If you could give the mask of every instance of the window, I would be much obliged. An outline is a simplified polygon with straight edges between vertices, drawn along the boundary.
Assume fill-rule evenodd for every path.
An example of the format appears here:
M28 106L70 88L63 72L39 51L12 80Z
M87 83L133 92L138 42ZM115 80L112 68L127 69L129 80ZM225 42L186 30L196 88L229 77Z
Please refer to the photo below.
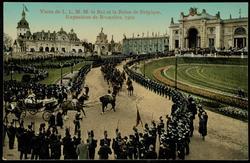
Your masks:
M243 27L239 27L235 29L234 35L246 35L246 31Z
M178 34L178 30L177 31L176 29L175 34Z
M213 48L214 46L214 38L209 38L209 48Z
M175 40L175 48L179 48L179 40Z

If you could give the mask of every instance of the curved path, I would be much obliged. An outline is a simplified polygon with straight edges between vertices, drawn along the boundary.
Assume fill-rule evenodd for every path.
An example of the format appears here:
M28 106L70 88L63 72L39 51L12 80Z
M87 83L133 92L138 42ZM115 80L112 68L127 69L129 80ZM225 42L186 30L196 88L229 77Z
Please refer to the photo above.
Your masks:
M136 119L136 103L137 103L143 123L151 123L152 118L158 122L160 116L165 117L166 114L170 114L170 109L172 105L172 102L165 98L155 94L134 82L133 83L135 91L133 96L128 96L125 84L117 99L116 112L108 111L101 116L101 106L98 98L106 93L108 89L108 85L104 80L100 70L100 68L94 68L87 74L86 81L90 89L90 99L86 102L87 106L85 110L88 118L84 118L81 122L82 138L87 139L87 131L94 130L95 137L98 141L98 145L96 151L95 159L98 159L97 151L99 150L99 141L103 136L104 129L108 131L108 137L113 138L115 137L115 130L119 121L118 126L123 137L133 133L132 127L135 125ZM202 140L198 133L198 116L195 120L195 128L194 135L191 139L190 148L190 154L185 158L188 160L215 160L248 159L248 123L233 119L213 112L207 111L208 115L208 135L205 141ZM5 139L4 154L5 159L19 159L19 152L16 152L17 144L17 140L15 143L15 150L8 150L8 138ZM35 120L35 129L37 131L42 120L41 113L34 116L27 114L25 121L25 126L29 124L31 120ZM73 118L74 120L75 111L71 111L68 113L69 119L65 121L65 126L70 128L72 136L74 132ZM64 137L64 129L59 129L59 133ZM141 125L138 126L139 132L142 132L142 128ZM122 70L123 63L117 67ZM114 159L113 153L110 159ZM160 143L157 143L157 150Z

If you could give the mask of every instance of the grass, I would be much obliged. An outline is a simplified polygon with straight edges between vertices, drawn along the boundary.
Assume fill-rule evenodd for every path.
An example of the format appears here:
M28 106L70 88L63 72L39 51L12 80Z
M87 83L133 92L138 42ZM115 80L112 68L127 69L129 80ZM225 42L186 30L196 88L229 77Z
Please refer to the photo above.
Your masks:
M193 64L191 65L179 65L178 67L178 71L177 78L179 82L181 82L200 87L207 89L219 90L220 91L229 93L236 94L239 87L245 90L246 91L248 91L248 83L247 85L248 77L248 71L247 66L233 65L228 66L226 65L211 65L213 64L205 65L201 65ZM170 79L174 80L175 78L175 66L171 66L164 74L164 76Z
M40 83L45 84L53 84L58 80L61 78L61 70L60 68L56 69L45 69L48 71L49 75L47 78L41 81L39 81ZM19 73L21 74L15 73L13 75L13 80L21 81L22 77L25 73ZM73 71L77 71L78 70L85 65L85 62L82 62L77 64L73 67ZM62 67L62 71L63 75L65 75L71 72L71 67L64 67L63 69ZM4 80L10 80L11 78L10 74L9 76L5 75L4 78ZM86 63L88 63L87 61Z

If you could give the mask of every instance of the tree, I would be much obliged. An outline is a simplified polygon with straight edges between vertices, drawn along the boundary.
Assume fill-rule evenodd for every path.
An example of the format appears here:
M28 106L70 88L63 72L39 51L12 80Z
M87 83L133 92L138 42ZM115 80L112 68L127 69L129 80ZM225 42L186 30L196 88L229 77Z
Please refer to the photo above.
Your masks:
M13 40L8 34L4 33L4 41L3 39L4 48L3 49L5 52L11 50Z

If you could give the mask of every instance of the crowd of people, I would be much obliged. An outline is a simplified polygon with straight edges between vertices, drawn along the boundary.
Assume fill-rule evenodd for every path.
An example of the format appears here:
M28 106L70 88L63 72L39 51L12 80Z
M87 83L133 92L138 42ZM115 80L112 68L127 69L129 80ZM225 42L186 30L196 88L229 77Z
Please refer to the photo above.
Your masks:
M14 80L7 80L9 81L4 81L4 101L7 102L19 101L22 100L28 96L29 90L33 90L31 91L36 95L36 99L44 99L45 97L50 98L54 97L55 98L59 100L59 101L65 98L67 99L67 88L64 86L53 84L48 85L39 83L32 82L26 83Z
M122 135L118 128L115 130L116 136L112 139L108 137L108 132L104 130L104 138L98 141L94 137L94 130L89 131L86 142L82 137L81 132L80 122L81 117L79 112L77 112L74 121L76 127L72 136L70 132L70 128L65 128L65 136L62 138L58 131L57 127L63 128L63 115L59 112L56 118L51 118L46 129L46 123L41 123L38 133L34 128L34 123L29 124L27 129L25 129L23 120L18 127L14 121L8 124L4 123L3 142L6 134L9 138L9 148L10 150L14 149L15 137L17 138L17 146L20 153L20 159L94 159L98 157L100 159L109 159L111 154L114 154L115 159L160 159L173 160L178 159L183 160L190 152L189 147L190 139L193 135L194 129L193 123L198 111L199 123L198 131L204 140L204 139L207 134L207 126L208 116L204 109L199 105L197 106L192 97L185 98L181 93L175 91L172 95L173 104L171 110L171 114L166 116L165 122L162 116L160 117L158 122L152 120L150 124L146 122L143 128L143 132L139 132L136 126L133 126L133 133L129 135L123 136ZM159 149L156 149L156 142L159 141ZM97 142L100 146L97 151ZM78 126L75 121L78 121Z
M72 81L71 89L70 87L71 92L74 92L74 94L77 98L80 93L81 93L83 86L86 74L91 70L91 66L92 65L88 64L84 66L79 70L77 77L73 79L75 80Z
M194 99L190 96L186 97L185 95L178 91L169 87L144 77L128 68L128 66L136 62L133 60L124 66L124 70L131 79L135 81L158 94L172 99L173 103L171 110L171 114L166 116L165 123L162 116L159 119L158 123L153 120L149 123L145 123L143 127L143 132L139 132L136 126L133 126L133 133L123 137L119 129L115 129L116 137L112 139L108 137L108 132L104 130L104 138L99 140L99 149L97 150L98 141L94 137L94 130L89 131L86 142L81 135L81 128L80 123L81 117L81 113L77 112L73 122L75 125L74 136L71 135L70 128L65 128L65 136L62 138L58 132L57 127L63 128L63 114L59 113L51 116L46 129L46 123L41 123L38 133L34 128L34 123L32 123L25 129L23 120L17 127L15 121L9 122L4 122L3 139L4 143L6 133L9 138L9 149L13 150L16 137L17 139L17 146L20 153L20 159L63 159L79 159L95 159L98 154L99 159L109 159L111 154L114 154L115 159L170 159L174 160L178 159L183 160L190 152L189 147L190 139L193 135L194 129L194 120L198 112L199 120L199 133L204 141L207 134L207 129L208 115L201 105L197 105ZM5 84L4 95L9 101L20 99L26 95L28 90L31 89L39 96L39 92L46 96L54 96L59 97L58 92L64 90L63 86L56 86L48 89L46 85L44 88L41 84L35 83L26 83L24 86L16 81L9 81ZM91 66L85 66L80 70L77 78L73 83L72 88L79 94L82 88L85 75L90 70ZM109 75L111 83L119 83L117 79L119 71L119 76L123 77L122 73L111 64L102 67L102 70L106 76ZM159 141L159 149L156 149L156 142Z

